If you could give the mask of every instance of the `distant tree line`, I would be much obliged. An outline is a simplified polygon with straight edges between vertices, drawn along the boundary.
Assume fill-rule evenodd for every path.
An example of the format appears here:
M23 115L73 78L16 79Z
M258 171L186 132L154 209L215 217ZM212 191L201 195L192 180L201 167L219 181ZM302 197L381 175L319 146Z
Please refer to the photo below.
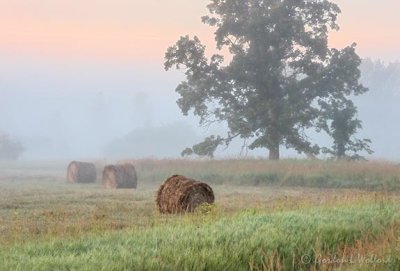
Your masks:
M379 92L379 96L386 99L394 94L400 96L400 62L394 62L386 64L382 60L378 60L364 59L360 65L361 75L361 82L370 88L371 91L375 91Z
M19 140L15 137L8 134L0 134L0 160L17 160L22 154L25 150L25 149Z

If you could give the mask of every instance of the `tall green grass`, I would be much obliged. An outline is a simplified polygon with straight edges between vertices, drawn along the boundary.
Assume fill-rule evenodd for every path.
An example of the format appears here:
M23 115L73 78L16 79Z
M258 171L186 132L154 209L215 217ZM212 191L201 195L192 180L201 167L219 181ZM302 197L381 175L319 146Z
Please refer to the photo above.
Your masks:
M323 269L323 265L315 260L321 255L339 256L344 247L351 247L359 241L373 243L387 230L400 222L399 203L378 202L364 205L310 208L299 211L287 211L268 214L251 211L244 212L233 217L219 219L211 214L203 215L203 221L193 220L193 216L184 216L175 223L150 227L146 229L123 231L93 236L87 236L80 239L56 239L52 241L30 242L3 247L0 252L0 265L3 270L253 270L309 270L313 268ZM400 256L396 255L383 267L389 270L400 270ZM312 260L305 261L304 254Z
M212 184L228 184L261 186L265 185L296 186L324 188L356 188L381 191L387 191L400 190L400 165L388 162L366 161L334 161L312 160L290 160L272 161L260 159L235 160L145 160L132 160L137 167L139 176L149 182L159 182L164 179L173 174L182 174L205 181Z
M173 174L181 174L213 184L225 184L263 186L267 185L312 187L323 188L356 188L380 191L400 191L400 164L380 161L335 161L313 160L302 160L290 159L278 161L272 161L260 159L202 160L172 159L136 159L120 161L118 162L132 162L137 170L139 181L138 186L144 183L149 184L159 184ZM45 177L50 175L59 179L65 179L67 165L70 161L28 162L0 162L0 180L2 173L8 178L18 178L22 174L31 174L36 175L41 174ZM101 180L102 169L107 161L94 161L98 170L98 182ZM108 161L109 164L117 161Z

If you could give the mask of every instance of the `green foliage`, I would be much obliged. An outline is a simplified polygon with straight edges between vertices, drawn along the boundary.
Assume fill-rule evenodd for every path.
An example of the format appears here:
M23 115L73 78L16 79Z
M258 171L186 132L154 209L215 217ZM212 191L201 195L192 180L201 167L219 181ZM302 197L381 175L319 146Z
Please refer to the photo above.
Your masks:
M192 148L186 148L186 149L182 151L181 155L184 156L188 156L194 154L198 155L199 156L206 156L212 158L213 158L215 150L216 150L219 145L223 143L224 140L219 136L216 137L212 135L212 136L208 137L202 142L193 146Z
M328 30L337 30L336 18L340 10L337 5L328 1L311 0L274 0L264 1L258 0L229 1L211 0L208 6L209 14L201 18L204 23L216 28L215 37L217 50L227 48L231 55L228 64L221 54L213 54L209 60L205 55L205 47L195 35L192 39L188 36L181 37L174 46L169 47L165 56L165 69L181 68L185 70L186 79L177 86L176 91L181 95L177 103L185 116L192 110L195 115L199 116L201 124L226 122L229 130L227 137L219 137L211 144L209 137L204 144L211 147L201 154L210 156L220 143L229 144L236 136L251 141L249 148L267 148L270 153L270 159L279 159L279 145L309 154L318 154L319 147L311 142L306 133L307 129L314 127L320 111L321 102L329 103L332 99L363 93L366 89L358 83L360 59L356 53L354 44L341 50L328 48ZM196 153L193 148L185 150L183 154Z
M359 160L364 158L357 153L361 151L365 151L369 154L374 153L370 148L371 139L358 139L354 137L358 129L362 128L361 121L356 117L357 109L352 101L343 96L335 100L334 98L328 105L326 102L321 102L321 112L318 127L326 132L333 140L333 146L330 148L323 148L322 152L330 154L337 159L342 159Z

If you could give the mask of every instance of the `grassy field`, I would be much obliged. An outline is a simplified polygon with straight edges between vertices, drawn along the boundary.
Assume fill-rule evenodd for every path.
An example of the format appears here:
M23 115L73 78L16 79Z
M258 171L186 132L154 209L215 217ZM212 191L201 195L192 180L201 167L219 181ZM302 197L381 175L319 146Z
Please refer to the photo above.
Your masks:
M99 183L83 185L66 184L66 162L20 163L0 163L0 270L333 270L400 270L400 167L395 164L379 162L356 162L352 163L292 160L277 162L261 160L233 160L211 161L176 160L135 160L140 182L137 190L104 190ZM205 181L212 185L216 198L215 205L201 207L196 213L183 215L160 215L155 208L155 192L164 179L175 173L179 173Z

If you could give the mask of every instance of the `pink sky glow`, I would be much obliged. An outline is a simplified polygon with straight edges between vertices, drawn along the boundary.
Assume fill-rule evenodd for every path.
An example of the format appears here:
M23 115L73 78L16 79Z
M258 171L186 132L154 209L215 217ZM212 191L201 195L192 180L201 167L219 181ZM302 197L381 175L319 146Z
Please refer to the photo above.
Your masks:
M149 2L145 1L123 0L108 1L104 0L88 0L84 1L72 0L28 0L24 1L6 0L0 0L0 54L15 55L26 55L43 56L53 58L77 58L128 59L136 61L162 62L166 48L174 43L180 36L185 34L198 35L204 43L213 46L213 29L200 23L200 16L206 14L206 1L188 0L161 0ZM400 8L400 0L383 0L378 2L374 0L336 0L342 10L339 21L341 28L339 32L331 34L330 42L331 46L341 48L354 42L358 44L358 52L363 57L381 58L385 60L400 60L400 37L398 29L400 18L396 13Z

